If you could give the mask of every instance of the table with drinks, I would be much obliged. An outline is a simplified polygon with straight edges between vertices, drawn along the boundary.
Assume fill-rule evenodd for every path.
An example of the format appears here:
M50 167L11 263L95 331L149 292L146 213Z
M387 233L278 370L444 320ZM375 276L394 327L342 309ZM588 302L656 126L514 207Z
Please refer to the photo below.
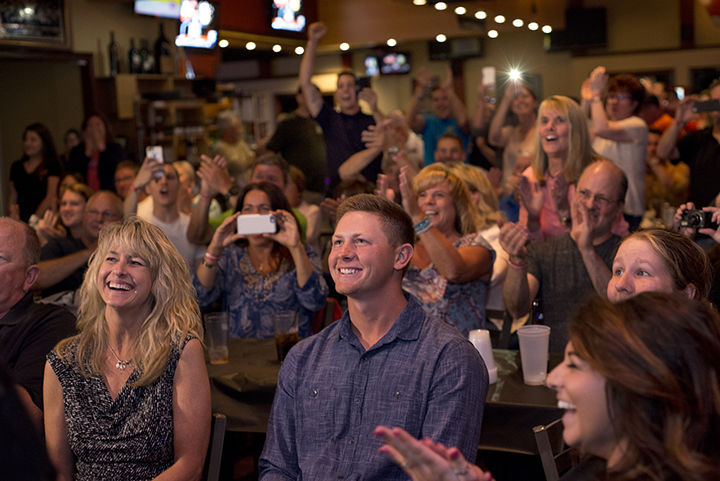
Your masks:
M208 364L211 387L213 411L225 414L228 419L228 431L259 433L265 433L281 364L278 358L278 347L275 339L243 339L231 338L229 342L229 354L227 362L220 364ZM497 369L497 381L491 385L487 394L480 448L496 449L529 454L536 453L532 431L533 426L547 423L561 416L562 412L558 407L554 392L542 385L528 385L523 382L518 351L494 349L493 355ZM549 367L556 365L560 359L559 355L550 354Z

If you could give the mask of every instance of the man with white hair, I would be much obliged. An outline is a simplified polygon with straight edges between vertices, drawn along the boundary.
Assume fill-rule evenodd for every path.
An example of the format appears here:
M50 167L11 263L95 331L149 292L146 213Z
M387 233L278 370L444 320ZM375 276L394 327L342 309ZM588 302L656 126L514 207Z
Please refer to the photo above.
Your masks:
M219 138L211 147L211 158L218 155L225 158L229 172L239 186L244 185L246 172L252 160L254 154L248 145L244 142L243 137L244 130L241 119L232 110L226 110L219 113L217 122Z

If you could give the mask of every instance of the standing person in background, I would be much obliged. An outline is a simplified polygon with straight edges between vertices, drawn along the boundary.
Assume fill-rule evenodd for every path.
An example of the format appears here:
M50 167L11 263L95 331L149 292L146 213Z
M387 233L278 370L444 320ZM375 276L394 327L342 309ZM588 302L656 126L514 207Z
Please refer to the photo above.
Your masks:
M312 117L306 103L301 87L299 87L295 96L298 105L297 109L286 116L279 122L274 133L263 148L258 148L257 155L262 154L266 150L279 154L291 165L300 169L307 179L307 189L306 193L320 202L325 191L325 179L327 175L327 158L325 141L322 129ZM319 95L319 88L313 83L311 87Z
M638 228L645 211L645 160L648 138L648 127L644 120L637 115L645 95L645 89L635 76L627 74L614 75L609 81L604 67L600 66L594 69L587 80L583 83L582 94L584 108L589 110L592 123L593 147L598 154L613 161L623 170L629 182L624 213L631 232Z
M64 153L60 154L59 160L62 168L66 171L66 166L69 160L69 155L71 150L76 146L80 144L81 140L81 135L79 131L74 128L71 128L66 131L64 138L64 146L65 148Z
M662 132L658 130L649 130L646 160L646 204L648 208L654 209L656 217L663 218L663 205L665 201L671 206L676 207L686 202L688 197L689 175L689 167L685 162L679 161L674 164L666 159L660 158L657 154L657 148Z
M247 171L252 161L254 153L243 139L244 131L242 121L236 113L230 110L226 110L218 113L217 123L219 139L211 146L211 157L218 156L224 157L228 170L236 185L242 187L247 181Z
M535 155L536 149L536 127L538 100L536 95L527 84L519 80L510 80L507 86L502 99L496 110L490 125L488 135L488 144L498 148L503 148L502 165L502 184L506 194L511 193L514 187L507 185L511 178L523 172L530 164ZM510 111L517 117L517 125L506 125Z
M67 172L76 172L83 176L86 184L96 191L103 190L115 191L114 175L118 164L125 159L125 152L121 145L112 141L112 137L105 119L102 115L96 112L86 117L82 124L84 141L71 150L67 166Z
M338 171L341 164L354 154L365 149L361 134L370 126L378 123L384 118L377 105L377 94L367 87L357 92L355 75L349 71L342 71L337 78L337 89L334 96L339 112L325 104L320 93L311 82L318 43L327 32L327 26L321 22L315 22L308 27L308 42L300 66L299 81L308 111L323 130L327 149L328 174L331 189L340 181ZM377 177L381 172L381 156L379 155L363 169L362 174L368 181L375 182ZM373 116L362 113L357 100L365 100L372 110Z
M291 165L289 171L289 181L286 186L284 192L286 197L292 208L302 213L307 220L306 239L306 244L314 249L316 253L320 253L319 246L319 242L321 226L321 214L320 207L314 204L310 204L303 199L306 183L306 177L300 169Z
M685 162L689 166L690 174L689 201L700 207L712 205L713 201L720 191L720 131L720 111L713 111L709 113L711 125L705 129L691 132L678 140L682 130L694 116L693 108L695 103L695 99L686 99L678 108L674 122L666 130L658 143L657 154L660 158ZM710 84L709 89L711 99L720 100L720 79L716 79Z
M35 123L26 127L23 134L24 152L22 158L12 164L10 170L10 188L8 202L8 206L19 205L20 220L28 222L34 213L40 219L44 214L45 210L57 211L58 195L58 185L60 181L61 171L51 133L43 124Z
M427 166L434 162L434 156L438 139L447 132L451 132L460 137L463 147L463 151L467 151L469 144L469 124L465 106L454 91L452 68L448 65L444 82L440 85L431 88L431 96L433 113L421 115L419 109L421 100L431 86L431 79L430 72L425 69L418 70L415 80L415 89L406 110L406 120L412 130L422 135L424 146L424 161L423 165Z

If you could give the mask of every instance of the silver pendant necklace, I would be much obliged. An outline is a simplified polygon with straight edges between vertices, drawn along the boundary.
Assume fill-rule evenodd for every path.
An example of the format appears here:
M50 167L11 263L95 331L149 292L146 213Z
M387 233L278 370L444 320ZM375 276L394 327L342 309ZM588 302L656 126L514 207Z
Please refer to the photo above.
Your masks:
M132 360L127 360L125 361L121 360L110 345L108 345L117 362L115 365L116 368L123 371L127 368L128 365L132 364Z

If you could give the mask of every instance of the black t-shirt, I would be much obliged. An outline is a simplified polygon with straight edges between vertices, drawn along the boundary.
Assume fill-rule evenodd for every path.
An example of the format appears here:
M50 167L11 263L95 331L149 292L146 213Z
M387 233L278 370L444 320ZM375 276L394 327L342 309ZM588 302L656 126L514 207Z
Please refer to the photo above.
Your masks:
M326 103L322 107L315 119L323 130L327 149L328 171L333 186L339 181L338 170L340 165L357 152L365 150L365 146L361 138L361 133L371 125L375 124L373 117L360 112L353 115L343 114L332 109ZM361 173L369 181L375 183L378 175L382 172L381 167L382 155L378 155Z
M42 410L42 384L44 371L45 357L59 341L75 333L75 317L65 308L51 304L33 303L32 293L28 293L10 309L6 315L0 319L0 355L8 365L16 382L28 391L34 403Z
M101 189L115 192L114 176L117 165L125 159L125 153L123 147L119 144L112 142L107 142L105 150L100 153L98 161L98 173ZM85 155L85 144L81 143L75 147L70 152L67 167L68 173L78 173L82 175L87 184L88 166L91 159Z
M689 199L695 204L696 208L711 205L715 197L720 191L720 145L712 134L712 128L691 132L678 141L677 146L680 155L679 160L685 162L690 168Z
M42 261L60 258L77 252L86 248L82 240L70 237L60 237L51 239L42 247L41 254ZM46 297L52 294L59 292L78 289L82 283L87 266L85 265L75 270L67 277L58 283L42 291L42 297Z
M10 172L10 178L17 193L17 199L20 211L20 217L24 222L28 221L30 217L37 209L47 194L48 177L53 176L60 178L61 174L60 164L57 160L43 161L32 173L27 173L23 165L25 159L20 159L12 164Z

